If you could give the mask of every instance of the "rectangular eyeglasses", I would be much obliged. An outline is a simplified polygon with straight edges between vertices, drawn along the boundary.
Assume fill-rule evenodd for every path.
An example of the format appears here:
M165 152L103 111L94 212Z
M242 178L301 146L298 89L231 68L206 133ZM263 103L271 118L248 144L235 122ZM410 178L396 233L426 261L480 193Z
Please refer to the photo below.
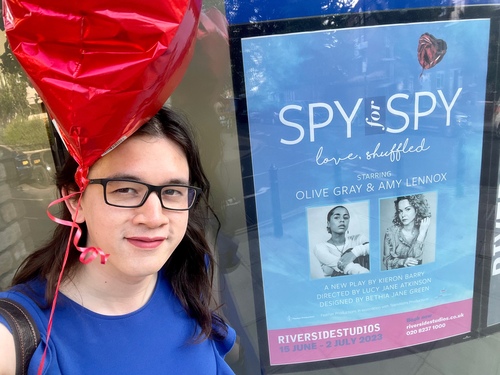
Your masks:
M136 208L142 206L152 192L157 193L163 208L171 210L181 211L188 210L193 207L197 196L201 195L202 191L200 188L181 184L172 184L157 186L127 179L90 179L89 184L99 184L103 186L104 198L106 203L111 206L127 208Z

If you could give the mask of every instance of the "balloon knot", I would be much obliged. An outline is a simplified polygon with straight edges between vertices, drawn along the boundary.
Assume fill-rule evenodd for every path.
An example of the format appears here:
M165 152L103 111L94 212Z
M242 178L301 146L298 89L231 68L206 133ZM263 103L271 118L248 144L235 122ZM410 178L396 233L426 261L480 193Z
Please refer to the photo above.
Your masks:
M89 169L86 167L79 166L75 174L75 181L79 187L81 192L83 192L89 183L88 177L87 179Z

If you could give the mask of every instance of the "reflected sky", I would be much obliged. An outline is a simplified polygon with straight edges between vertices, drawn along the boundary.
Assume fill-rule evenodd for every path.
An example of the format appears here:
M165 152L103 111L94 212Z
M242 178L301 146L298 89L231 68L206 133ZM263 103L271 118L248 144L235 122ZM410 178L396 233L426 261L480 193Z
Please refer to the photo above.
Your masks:
M461 7L465 5L494 4L499 2L494 0L421 0L417 2L413 0L311 0L304 1L297 0L225 0L226 14L229 24L236 24L253 23L292 18L339 14L379 11L398 9L422 8L431 7Z

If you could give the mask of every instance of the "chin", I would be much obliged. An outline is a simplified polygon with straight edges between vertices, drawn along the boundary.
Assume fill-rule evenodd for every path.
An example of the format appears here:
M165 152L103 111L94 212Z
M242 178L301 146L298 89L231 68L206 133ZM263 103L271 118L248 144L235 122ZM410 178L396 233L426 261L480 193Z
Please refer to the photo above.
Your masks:
M145 277L155 274L163 267L166 261L160 260L147 260L141 259L143 260L134 259L130 264L126 265L122 268L123 272L129 274L130 276Z

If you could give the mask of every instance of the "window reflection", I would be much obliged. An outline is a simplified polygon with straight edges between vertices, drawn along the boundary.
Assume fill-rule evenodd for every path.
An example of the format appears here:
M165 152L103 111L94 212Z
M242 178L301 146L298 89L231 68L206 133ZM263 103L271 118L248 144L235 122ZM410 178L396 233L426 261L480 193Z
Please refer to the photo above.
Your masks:
M14 58L6 40L5 33L1 29L0 34L0 289L7 288L16 269L25 257L47 239L55 224L47 217L46 212L49 203L57 197L53 183L53 177L55 168L48 136L49 120L39 96L30 84L18 63Z

